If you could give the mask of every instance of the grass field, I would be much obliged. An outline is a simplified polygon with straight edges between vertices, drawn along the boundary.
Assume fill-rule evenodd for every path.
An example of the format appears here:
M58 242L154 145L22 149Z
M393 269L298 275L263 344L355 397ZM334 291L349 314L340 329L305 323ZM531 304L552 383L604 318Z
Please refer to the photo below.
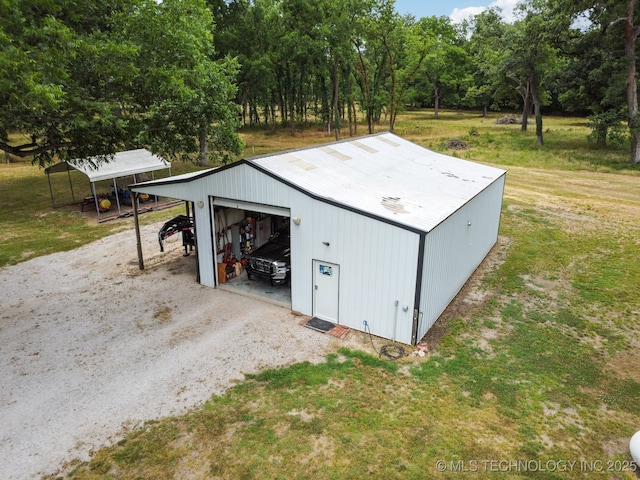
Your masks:
M430 354L424 359L409 357L393 364L357 351L339 349L320 365L302 364L252 375L196 412L147 424L112 447L96 451L91 462L72 465L68 477L79 479L108 478L334 479L523 478L636 478L628 451L628 440L640 427L640 169L628 166L626 148L605 148L586 143L586 120L574 118L545 118L545 146L537 147L534 132L521 133L516 125L498 125L473 113L444 112L437 121L429 111L403 113L395 133L431 149L508 169L499 243L473 279L473 302L459 302L447 311L428 335ZM77 207L51 209L45 175L27 163L0 165L0 218L4 229L0 265L17 263L33 256L67 249L122 228L132 228L132 219L100 225L81 218ZM245 131L246 157L331 140L321 130L310 126L293 138L282 132ZM443 144L453 137L468 143L467 150L448 150Z

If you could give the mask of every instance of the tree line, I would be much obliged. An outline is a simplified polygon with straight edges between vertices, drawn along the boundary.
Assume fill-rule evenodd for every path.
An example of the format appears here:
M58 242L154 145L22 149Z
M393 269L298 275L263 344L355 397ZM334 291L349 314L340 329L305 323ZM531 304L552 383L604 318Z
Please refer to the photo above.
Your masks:
M53 160L112 153L127 145L143 145L169 158L225 161L242 150L237 130L242 124L270 128L285 124L293 136L302 122L319 122L338 140L344 130L358 135L358 119L364 118L368 134L381 124L393 132L398 113L407 108L432 108L437 119L440 107L484 110L521 110L524 130L533 116L538 144L544 143L543 115L550 112L587 115L592 132L591 139L601 144L631 141L630 162L640 164L640 135L637 94L636 43L640 30L636 0L611 1L561 0L522 0L513 23L505 22L497 9L487 10L462 24L454 24L446 17L417 18L396 12L394 0L121 0L85 0L50 2L39 0L2 0L8 13L0 18L0 100L0 149L17 156L31 155L42 164Z

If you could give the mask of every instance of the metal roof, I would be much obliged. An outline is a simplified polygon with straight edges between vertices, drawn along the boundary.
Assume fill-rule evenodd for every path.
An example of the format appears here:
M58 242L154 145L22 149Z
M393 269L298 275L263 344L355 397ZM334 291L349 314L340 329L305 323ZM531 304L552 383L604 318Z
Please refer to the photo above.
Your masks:
M58 163L46 168L45 173L47 174L66 171L72 169L78 170L87 176L90 182L94 182L164 169L171 168L171 163L153 154L145 149L137 149L135 150L126 151L116 153L113 159L107 162L100 162L97 158L81 159L76 159Z
M384 133L305 149L260 157L247 161L263 170L318 197L363 211L369 214L425 231L429 231L483 190L507 172L500 169L434 152L390 133Z
M505 170L434 152L391 133L383 133L248 159L223 167L130 186L135 190L144 190L144 187L195 181L205 176L242 164L248 164L293 187L319 199L417 230L428 232L504 174Z

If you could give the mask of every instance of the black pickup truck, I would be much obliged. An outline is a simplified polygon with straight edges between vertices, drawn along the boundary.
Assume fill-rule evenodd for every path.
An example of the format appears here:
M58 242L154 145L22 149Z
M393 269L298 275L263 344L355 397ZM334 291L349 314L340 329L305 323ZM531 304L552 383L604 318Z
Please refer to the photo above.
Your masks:
M290 227L287 225L272 235L267 243L244 256L245 262L245 267L249 280L253 276L260 276L270 279L272 285L288 283L290 276Z

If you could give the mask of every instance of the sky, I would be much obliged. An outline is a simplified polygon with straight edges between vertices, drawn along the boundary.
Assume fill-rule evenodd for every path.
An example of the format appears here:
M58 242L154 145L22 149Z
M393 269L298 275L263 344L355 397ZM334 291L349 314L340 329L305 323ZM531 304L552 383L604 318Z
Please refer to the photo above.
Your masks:
M455 23L459 23L466 18L477 14L490 7L498 7L502 9L502 14L505 21L513 21L512 11L519 0L396 0L395 5L395 10L401 14L405 14L409 13L418 18L433 16L447 16Z

